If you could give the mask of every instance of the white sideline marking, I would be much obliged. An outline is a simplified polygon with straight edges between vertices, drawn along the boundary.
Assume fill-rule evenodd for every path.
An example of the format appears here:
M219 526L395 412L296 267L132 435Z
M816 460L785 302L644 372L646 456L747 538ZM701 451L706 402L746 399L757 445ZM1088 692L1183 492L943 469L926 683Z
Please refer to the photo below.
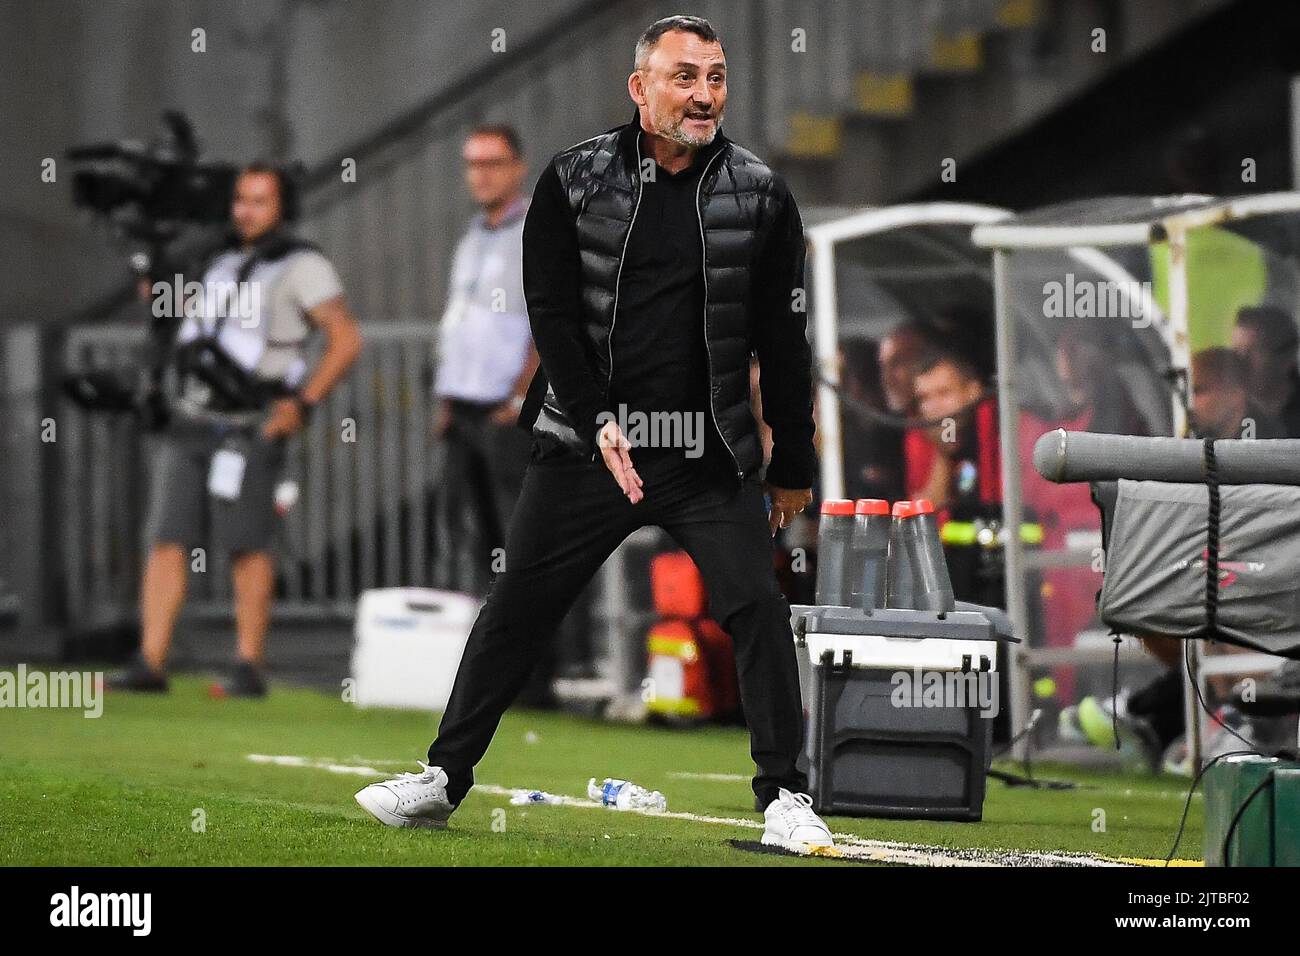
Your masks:
M960 867L1047 866L1083 866L1108 867L1129 865L1120 861L1082 853L1034 851L944 848L919 844L865 839L855 834L836 833L832 836L843 857L898 865ZM330 759L288 755L247 754L248 761L261 764L322 770L339 774L368 777L392 776L387 772L368 766L342 764ZM754 819L718 817L678 811L657 812L642 810L630 810L625 812L713 825L759 830L764 829L764 823ZM511 788L476 782L473 789L484 793L506 797L531 792L530 788ZM587 798L559 795L563 806L614 812ZM375 760L374 763L408 764L412 761Z
M670 778L692 780L701 780L715 782L746 782L751 779L751 775L723 773L675 772L670 772L666 775Z
M354 766L339 764L329 760L315 759L291 755L274 755L248 754L246 759L256 763L324 770L335 773L360 776L383 776L386 772L367 766Z

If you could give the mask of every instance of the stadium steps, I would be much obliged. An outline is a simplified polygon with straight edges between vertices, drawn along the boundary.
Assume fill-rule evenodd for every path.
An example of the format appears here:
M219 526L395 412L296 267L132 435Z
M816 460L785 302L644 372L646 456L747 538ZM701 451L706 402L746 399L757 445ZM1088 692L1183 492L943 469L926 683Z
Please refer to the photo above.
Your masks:
M793 109L779 121L775 163L788 174L796 193L808 203L884 203L899 200L939 181L944 159L955 159L958 178L964 161L1015 135L1194 20L1227 4L1228 0L1135 0L1123 4L1098 0L1065 4L1039 0L975 0L946 4L863 0L853 24L823 24L844 30L854 37L855 59L849 97L823 97L821 108ZM1091 52L1093 29L1106 30L1106 55ZM819 86L833 92L839 88L829 76Z
M930 183L904 196L907 201L974 200L1021 210L1088 195L1165 193L1178 190L1228 194L1293 189L1291 142L1286 123L1277 121L1291 112L1293 78L1300 70L1300 5L1278 5L1269 0L1237 0L1220 6L1112 70L1073 97L965 160L958 184ZM1257 160L1257 180L1245 183L1239 166L1243 156ZM1176 173L1175 157L1201 156L1186 175Z

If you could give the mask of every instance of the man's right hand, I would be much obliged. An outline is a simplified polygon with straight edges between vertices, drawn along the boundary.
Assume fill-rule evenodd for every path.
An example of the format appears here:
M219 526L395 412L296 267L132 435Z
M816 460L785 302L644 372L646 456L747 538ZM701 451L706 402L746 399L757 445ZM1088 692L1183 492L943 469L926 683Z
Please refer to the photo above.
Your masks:
M608 421L597 434L597 445L602 455L606 467L614 477L620 488L633 505L643 498L642 482L633 465L629 451L631 446L615 421Z

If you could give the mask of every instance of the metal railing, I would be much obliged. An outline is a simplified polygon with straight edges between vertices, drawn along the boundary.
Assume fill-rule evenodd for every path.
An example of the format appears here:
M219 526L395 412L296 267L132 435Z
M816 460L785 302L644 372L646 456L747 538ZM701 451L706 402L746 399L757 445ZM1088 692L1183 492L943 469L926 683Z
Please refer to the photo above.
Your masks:
M431 387L436 358L436 328L427 323L389 322L365 326L365 347L350 375L333 390L304 431L290 440L286 478L299 484L300 497L281 526L274 619L351 620L362 590L385 587L441 585L439 569L449 558L448 537L439 533L440 447L433 437ZM135 620L156 437L144 434L133 416L89 414L66 400L58 410L57 470L62 476L56 498L66 626L74 632L116 626ZM629 554L658 546L663 536L647 529L629 538L604 565L594 581L591 642L615 696L634 692L643 670L639 646L647 610L628 598ZM61 360L67 372L138 367L145 344L143 329L138 324L85 327L69 332ZM208 550L203 573L190 573L185 613L193 617L228 621L232 614L228 556Z
M366 326L366 346L349 376L335 388L304 431L290 441L286 478L299 484L299 499L282 524L277 613L350 615L358 592L373 587L430 584L436 534L432 513L437 448L431 434L429 390L434 366L434 329L429 325L391 322ZM138 585L154 438L143 434L131 416L92 415L67 402L60 411L59 455L62 477L62 560L69 619L74 627L117 622L133 608ZM137 367L145 343L140 326L97 326L69 332L63 358L68 372ZM190 608L229 614L229 575L225 556L210 553L204 573L191 575Z

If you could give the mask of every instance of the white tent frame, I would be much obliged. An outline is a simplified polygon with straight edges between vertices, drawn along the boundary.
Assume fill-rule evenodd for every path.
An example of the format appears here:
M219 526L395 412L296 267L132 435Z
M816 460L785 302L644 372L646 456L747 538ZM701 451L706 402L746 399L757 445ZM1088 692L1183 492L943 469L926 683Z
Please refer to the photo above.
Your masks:
M1162 241L1167 243L1169 312L1158 324L1170 349L1171 361L1189 395L1192 387L1186 264L1187 234L1192 229L1269 215L1300 211L1300 192L1288 191L1232 198L1161 216L1156 198L1150 215L1138 221L1079 225L1018 223L1007 220L976 226L971 236L975 245L993 251L996 335L1004 527L1019 528L1024 513L1018 457L1007 452L1017 447L1018 398L1015 332L1008 276L1008 256L1016 250L1053 249L1099 254L1096 247L1149 245ZM1004 550L1008 609L1015 634L1026 633L1028 611L1022 576L1027 564L1019 534L1010 534ZM1188 641L1184 697L1189 756L1194 770L1201 767L1201 713L1191 681L1201 687L1203 679L1198 642ZM1012 663L1012 736L1018 736L1028 717L1028 670L1035 648L1019 648ZM1185 396L1172 396L1175 434L1183 437L1187 431ZM1233 671L1232 662L1216 662L1215 673ZM1256 654L1239 665L1257 671ZM1026 741L1020 740L1015 751L1023 757Z
M1007 210L981 204L928 203L872 208L807 228L805 233L812 254L815 353L820 373L818 388L818 427L820 435L820 472L822 498L843 498L845 484L842 453L842 430L839 405L838 335L839 319L836 283L835 247L838 243L913 226L935 224L972 225L977 233L1000 230L1013 213ZM1011 725L1016 736L1029 720L1028 668L1021 666L1021 654L1032 655L1034 649L1008 644L1008 668L1011 674ZM1028 615L1020 580L1011 578L1011 568L1023 568L1025 560L1019 536L1004 533L1007 575L1007 600L1016 634L1026 634ZM1127 298L1130 289L1142 288L1119 264L1094 248L1068 248L1068 256L1115 283ZM1132 313L1149 315L1166 340L1170 336L1163 313L1143 288L1141 300L1133 305L1145 311ZM1018 528L1023 511L1018 470L1014 476L1017 521L1006 520L1007 455L1003 455L1004 528ZM1015 369L998 352L999 396L1004 381L1013 380ZM1005 423L999 437L1004 448L1016 448L1014 428L1009 438ZM1004 272L999 270L995 253L993 295L998 301L998 283L1006 280ZM1003 421L1012 421L1000 396L999 410ZM1024 248L1055 248L1051 245L1028 245Z
M922 203L865 209L840 219L820 223L805 230L813 265L813 305L815 357L820 374L817 388L821 491L823 499L843 497L845 484L842 451L842 429L837 390L839 386L838 353L838 332L839 320L836 281L835 247L838 243L914 226L949 224L974 226L993 223L1011 216L1010 211L986 205L953 203Z

